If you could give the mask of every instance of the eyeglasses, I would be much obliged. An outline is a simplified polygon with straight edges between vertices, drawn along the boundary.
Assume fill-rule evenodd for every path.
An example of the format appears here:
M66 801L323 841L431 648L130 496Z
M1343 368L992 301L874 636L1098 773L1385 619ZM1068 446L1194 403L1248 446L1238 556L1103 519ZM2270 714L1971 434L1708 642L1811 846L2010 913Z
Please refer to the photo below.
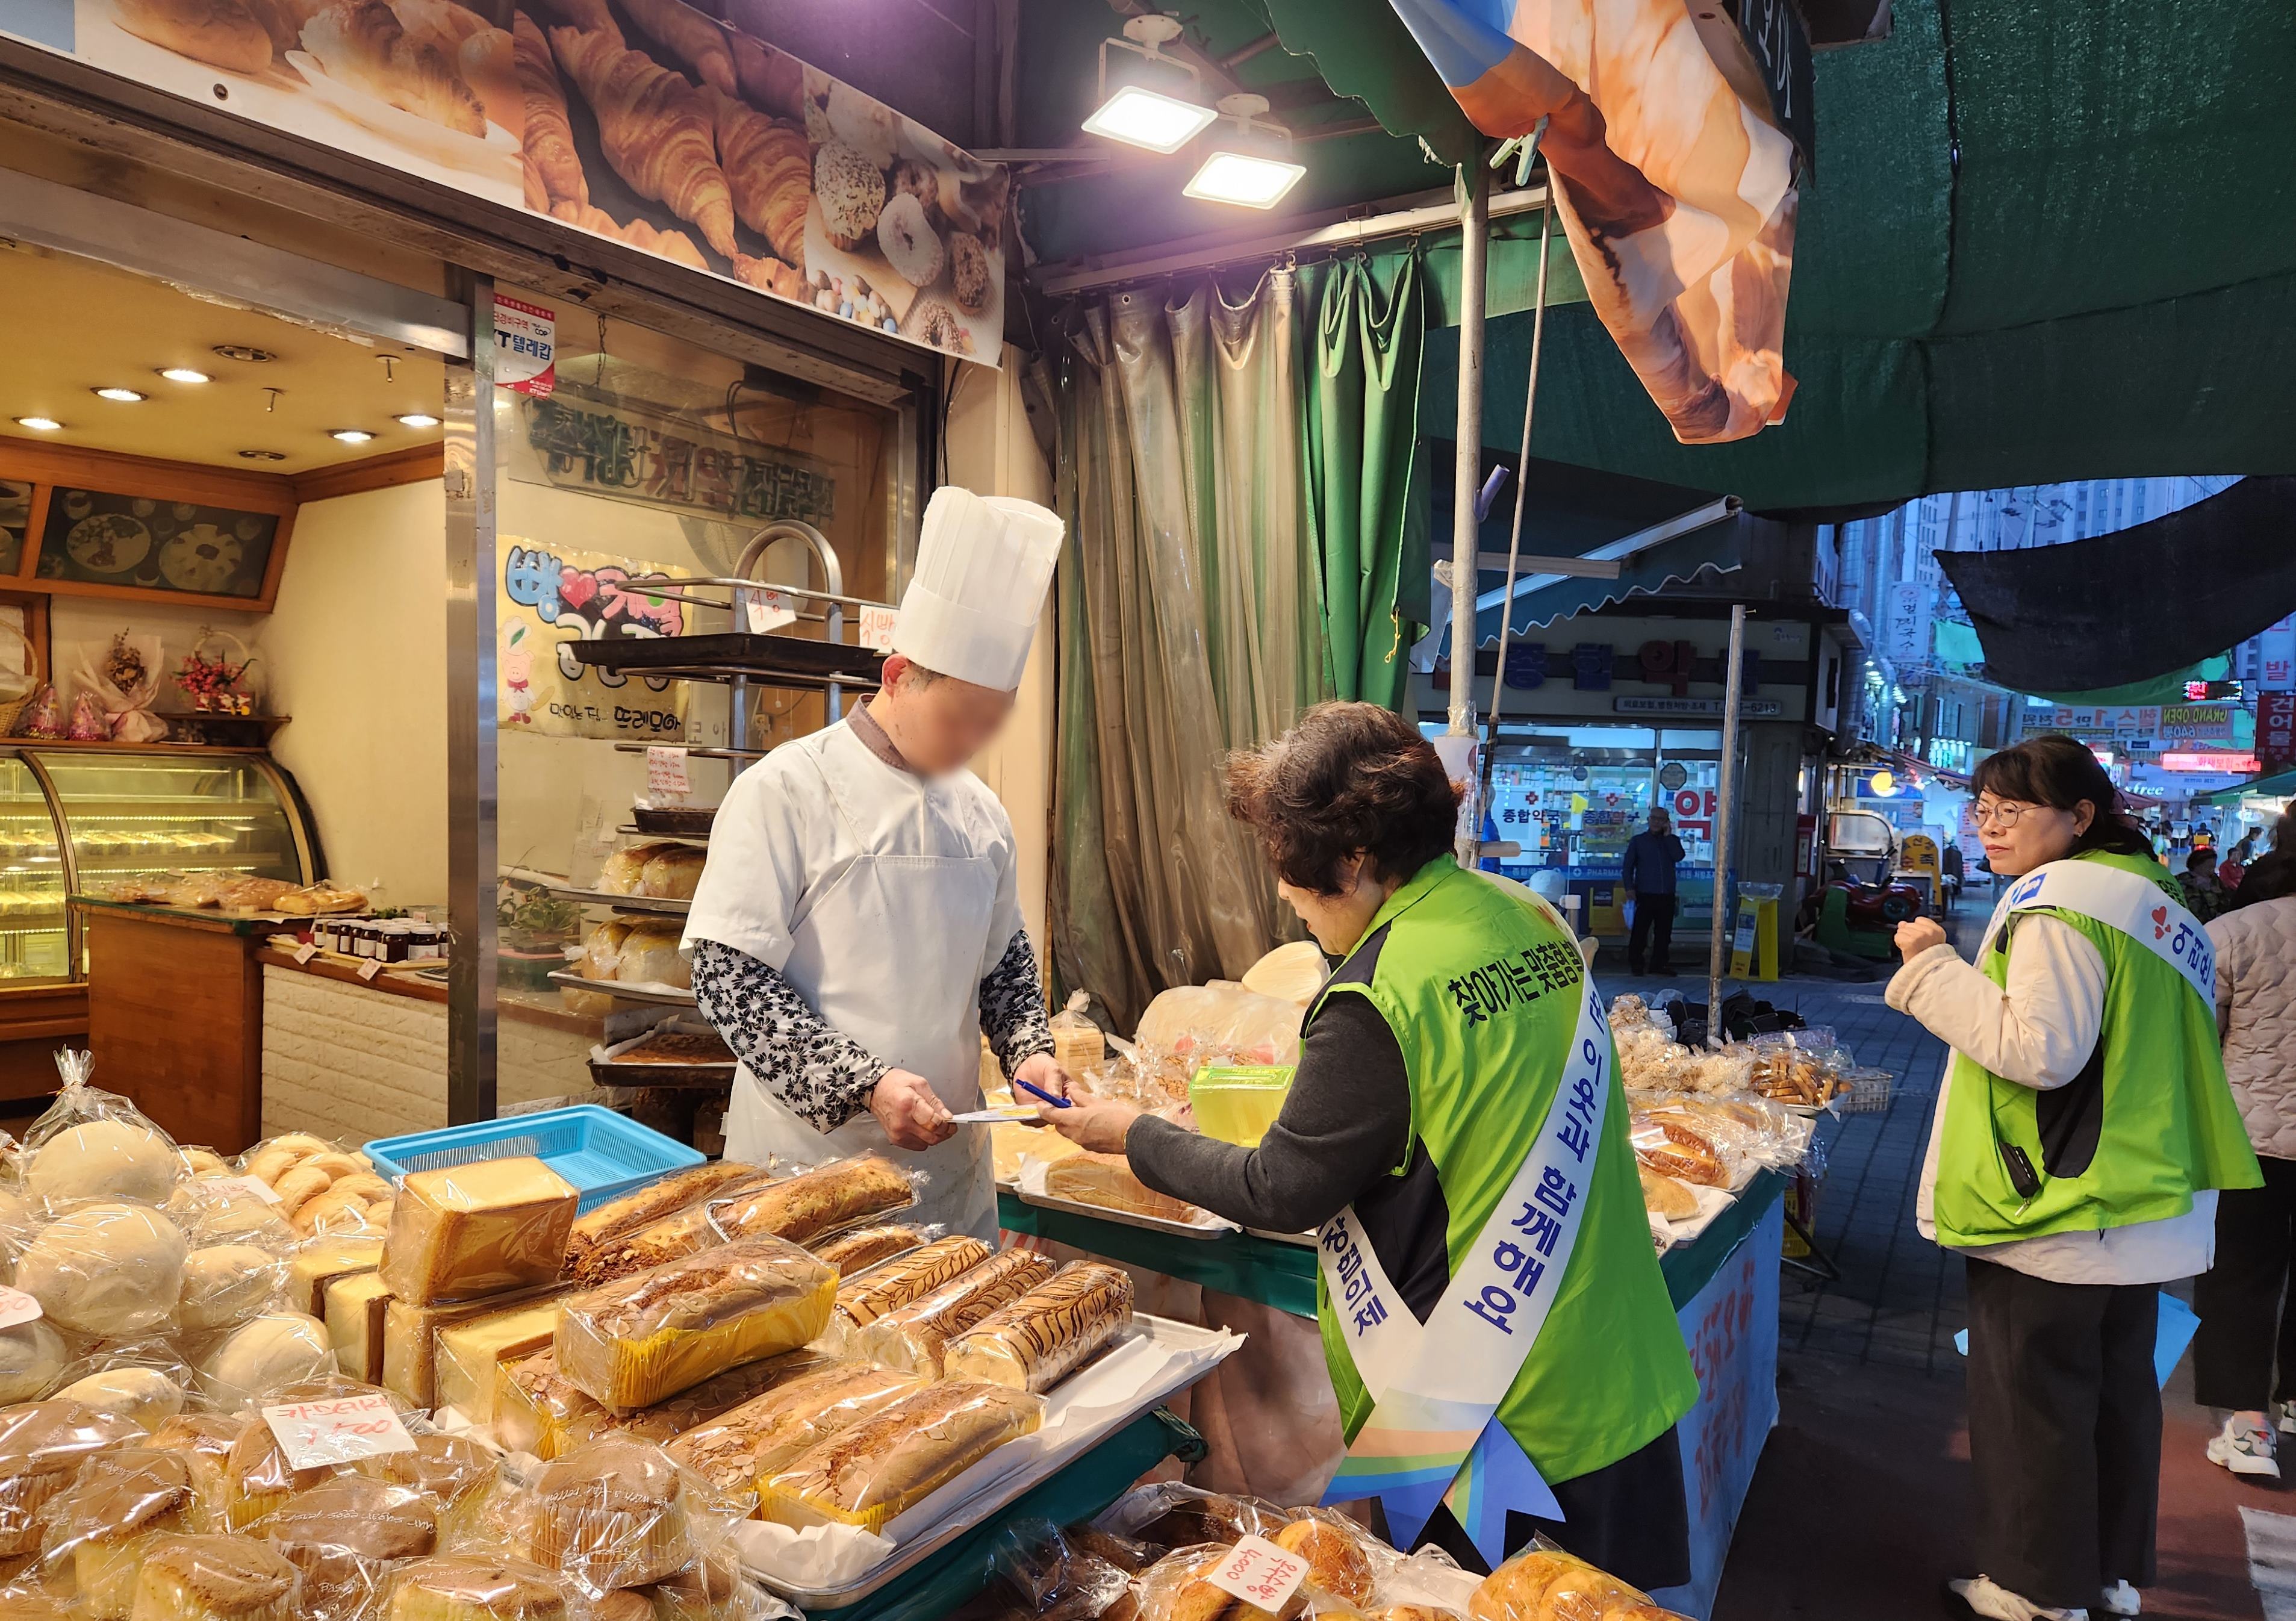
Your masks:
M1981 830L1991 824L2004 831L2013 830L2030 807L2022 804L2006 802L1988 805L1980 803L1972 808L1972 819L1976 826Z

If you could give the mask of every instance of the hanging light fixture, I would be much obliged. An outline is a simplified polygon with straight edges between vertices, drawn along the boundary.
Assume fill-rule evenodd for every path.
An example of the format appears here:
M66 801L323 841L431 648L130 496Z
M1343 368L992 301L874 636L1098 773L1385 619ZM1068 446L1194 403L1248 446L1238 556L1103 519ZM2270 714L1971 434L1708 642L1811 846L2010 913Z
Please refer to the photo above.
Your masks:
M1131 17L1124 25L1125 39L1103 38L1099 53L1098 109L1081 125L1084 131L1162 154L1174 153L1212 123L1217 114L1202 103L1201 73L1191 64L1165 54L1160 48L1182 32L1177 19L1156 12ZM1137 60L1119 60L1111 70L1111 48Z
M1291 160L1292 139L1288 131L1260 119L1269 107L1265 96L1246 93L1222 97L1218 105L1222 119L1234 119L1233 127L1224 125L1214 139L1214 148L1183 192L1188 197L1263 209L1273 208L1306 174L1305 167Z

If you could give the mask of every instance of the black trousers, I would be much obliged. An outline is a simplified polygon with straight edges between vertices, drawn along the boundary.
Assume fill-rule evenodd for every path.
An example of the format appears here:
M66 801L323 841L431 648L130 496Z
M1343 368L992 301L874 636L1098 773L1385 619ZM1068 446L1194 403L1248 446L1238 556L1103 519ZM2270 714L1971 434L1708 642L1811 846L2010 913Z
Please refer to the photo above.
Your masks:
M1677 906L1677 896L1670 894L1636 895L1635 913L1628 940L1628 956L1631 973L1642 974L1645 970L1662 970L1670 969L1671 937Z
M1978 1524L1975 1569L2040 1607L2093 1607L2102 1590L2122 1579L2142 1588L2153 1580L2162 1412L2152 1363L2160 1294L2156 1285L2096 1286L2055 1283L1973 1257L1967 1260L1969 1433Z
M1556 1499L1566 1518L1561 1523L1509 1510L1503 1548L1510 1556L1541 1534L1575 1555L1646 1591L1681 1585L1691 1579L1685 1486L1677 1430L1672 1428L1634 1453L1586 1475L1553 1485ZM1488 1575L1489 1567L1447 1506L1439 1505L1419 1540L1439 1545L1468 1571Z
M2296 1294L2284 1298L2296 1250L2296 1161L2259 1156L2265 1185L2256 1189L2228 1189L2218 1191L2214 1266L2195 1281L2194 1306L2202 1320L2194 1345L2195 1399L2204 1405L2246 1411L2264 1411L2269 1401L2286 1400L2296 1392Z

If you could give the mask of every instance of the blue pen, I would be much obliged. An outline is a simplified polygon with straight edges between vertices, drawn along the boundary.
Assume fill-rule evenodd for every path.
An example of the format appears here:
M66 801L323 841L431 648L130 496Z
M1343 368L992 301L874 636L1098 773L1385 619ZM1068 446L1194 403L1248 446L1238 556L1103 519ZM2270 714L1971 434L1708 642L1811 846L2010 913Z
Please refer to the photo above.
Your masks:
M1071 1108L1071 1102L1068 1098L1055 1096L1028 1082L1015 1078L1013 1084L1055 1108Z

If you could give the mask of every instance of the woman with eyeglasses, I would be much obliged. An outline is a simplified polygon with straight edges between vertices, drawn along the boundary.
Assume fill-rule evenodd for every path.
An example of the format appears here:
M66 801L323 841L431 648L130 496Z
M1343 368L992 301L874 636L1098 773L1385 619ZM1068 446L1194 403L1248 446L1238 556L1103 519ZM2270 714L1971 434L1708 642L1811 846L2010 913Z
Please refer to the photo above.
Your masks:
M2123 818L2111 779L2084 744L2052 734L1989 756L1972 775L1978 835L2004 889L1973 965L1960 959L1934 920L1916 918L1896 931L1905 965L1888 987L1888 1004L1913 1016L1953 1049L1938 1101L1916 1206L1920 1232L1967 1260L1969 1437L1977 1492L1978 1576L1948 1584L1973 1613L1999 1621L2066 1621L2088 1610L2133 1617L2153 1571L2162 1411L2152 1363L2160 1284L2209 1270L2218 1189L2258 1187L2261 1179L2218 1051L2213 947L2140 830Z

